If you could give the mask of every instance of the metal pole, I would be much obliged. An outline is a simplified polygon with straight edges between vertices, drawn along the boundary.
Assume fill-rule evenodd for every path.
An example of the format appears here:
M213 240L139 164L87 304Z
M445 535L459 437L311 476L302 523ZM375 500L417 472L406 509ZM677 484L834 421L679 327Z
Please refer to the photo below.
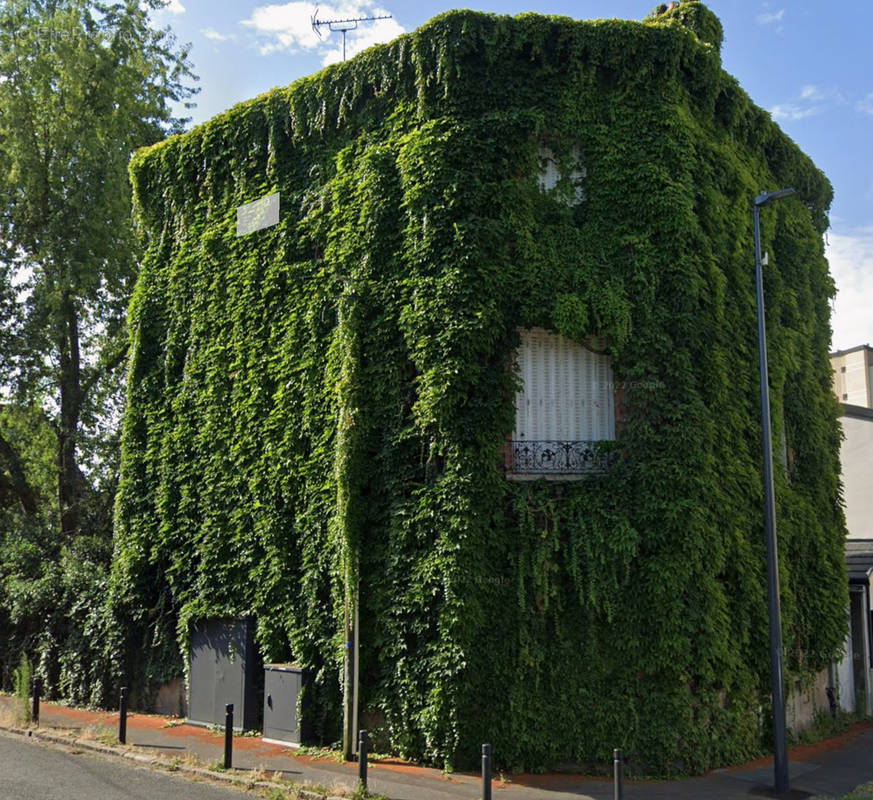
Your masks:
M492 771L491 766L492 749L490 744L482 744L482 800L491 800L492 796Z
M358 737L358 771L359 781L366 791L368 783L367 768L368 770L368 730L360 730Z
M34 677L32 685L32 703L31 716L33 724L37 726L39 725L40 704L41 684L39 677Z
M776 532L770 412L761 248L759 210L760 203L756 201L754 205L754 223L760 386L762 425L762 436L765 525L767 552L768 598L770 634L770 656L774 749L774 787L777 793L786 793L789 787L785 704L783 678L781 616L778 561L778 548Z
M119 723L118 739L121 744L126 744L127 711L128 709L128 687L121 687L120 692Z
M621 748L616 748L614 751L614 800L623 800L623 757Z
M356 679L357 665L356 661L357 655L354 648L355 636L354 627L356 616L351 585L352 580L351 561L351 555L347 553L346 558L345 580L346 581L344 619L345 651L343 686L343 760L350 761L354 760L356 743L355 736L356 725L354 703L354 683Z
M225 735L224 760L224 769L232 769L233 726L233 722L234 704L226 704Z
M353 741L358 740L358 726L359 722L358 717L360 676L359 662L360 658L359 635L359 621L360 593L359 584L355 588L353 626L353 655L352 710L352 731Z

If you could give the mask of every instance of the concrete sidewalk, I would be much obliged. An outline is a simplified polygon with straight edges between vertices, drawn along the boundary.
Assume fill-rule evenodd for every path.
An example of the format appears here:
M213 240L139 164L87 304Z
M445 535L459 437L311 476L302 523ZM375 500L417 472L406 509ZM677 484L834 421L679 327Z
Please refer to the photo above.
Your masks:
M860 722L843 735L815 744L790 749L792 797L843 795L865 781L873 780L873 724ZM757 795L767 796L766 785L772 782L772 761L764 759L747 765L718 770L701 777L677 781L625 781L624 797L630 800L689 800L693 798L712 798L716 800L746 800ZM129 713L127 727L127 748L113 747L117 752L149 753L178 760L181 769L194 759L206 765L223 759L223 734L164 717ZM357 783L357 766L295 754L295 750L263 742L258 737L234 737L233 766L236 771L258 769L270 774L277 773L298 783L353 790ZM438 770L411 766L398 761L383 761L369 764L369 789L395 800L474 800L481 797L481 779L476 774L456 773L447 775ZM500 800L613 800L612 781L582 776L553 774L549 775L509 775L493 781L493 797ZM38 735L53 731L96 741L113 739L117 732L118 714L113 712L94 712L42 702ZM0 710L9 719L12 699L0 696Z

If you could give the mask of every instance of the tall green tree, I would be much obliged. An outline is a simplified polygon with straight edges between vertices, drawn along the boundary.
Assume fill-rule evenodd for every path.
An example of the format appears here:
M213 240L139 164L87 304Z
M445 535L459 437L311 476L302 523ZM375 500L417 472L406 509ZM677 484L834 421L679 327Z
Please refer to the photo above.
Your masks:
M130 191L126 167L132 151L182 129L185 121L174 116L173 108L193 95L187 49L178 47L170 31L154 29L148 15L165 4L159 0L132 0L110 3L93 0L8 0L0 3L0 257L5 269L0 281L0 312L9 317L10 285L15 280L12 317L1 342L0 367L5 367L4 389L20 402L42 409L56 436L57 516L63 538L79 535L95 484L112 484L113 446L120 393L120 368L125 356L125 312L136 271L137 251L130 221ZM0 431L0 490L27 510L33 503L21 479L22 465L9 439Z
M194 79L185 47L179 47L169 30L156 29L149 18L163 0L0 0L0 684L9 685L11 667L22 649L36 657L49 692L98 703L106 697L109 658L105 652L104 582L111 552L111 519L118 468L118 438L126 346L125 313L138 265L137 241L132 230L128 162L133 151L183 129L186 123L173 109L189 107Z

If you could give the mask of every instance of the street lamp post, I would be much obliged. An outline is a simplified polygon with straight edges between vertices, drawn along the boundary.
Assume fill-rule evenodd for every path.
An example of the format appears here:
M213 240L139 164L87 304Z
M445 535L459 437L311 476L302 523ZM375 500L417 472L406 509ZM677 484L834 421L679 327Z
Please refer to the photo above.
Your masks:
M763 284L759 213L761 208L777 200L795 194L795 189L787 188L770 193L762 192L754 199L754 223L759 361L762 425L763 479L767 552L771 682L774 743L774 788L777 793L787 793L789 788L784 687L783 680L781 615L773 474L771 430Z

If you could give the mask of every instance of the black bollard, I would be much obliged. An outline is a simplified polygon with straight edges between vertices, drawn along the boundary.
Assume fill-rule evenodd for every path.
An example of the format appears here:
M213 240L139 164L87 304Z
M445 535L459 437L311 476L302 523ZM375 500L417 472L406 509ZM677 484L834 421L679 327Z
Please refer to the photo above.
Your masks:
M492 767L491 763L492 749L490 744L482 744L482 800L491 800L492 794Z
M233 727L233 712L234 708L233 704L226 704L225 735L224 766L225 769L232 769Z
M367 774L368 766L368 751L369 747L368 738L368 730L359 730L358 753L358 774L360 783L366 790L368 778Z
M120 692L119 719L118 737L120 744L126 744L127 711L128 707L128 687L121 687Z
M39 722L41 683L39 677L34 677L32 687L32 704L31 717L34 725L38 726Z
M623 760L622 751L619 747L614 750L614 800L623 800Z

